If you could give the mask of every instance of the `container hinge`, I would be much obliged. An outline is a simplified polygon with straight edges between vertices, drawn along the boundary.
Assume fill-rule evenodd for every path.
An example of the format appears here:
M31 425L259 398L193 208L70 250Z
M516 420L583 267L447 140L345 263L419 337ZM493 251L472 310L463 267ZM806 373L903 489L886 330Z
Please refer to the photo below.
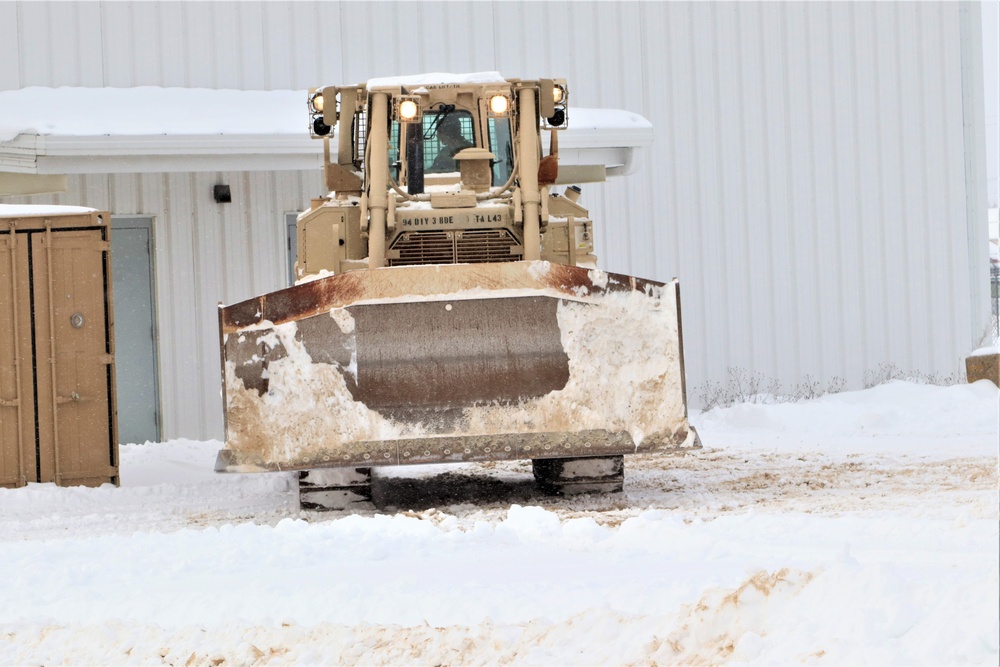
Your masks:
M113 354L104 354L98 356L98 362L105 365L112 365L115 363Z
M19 399L16 398L11 400L0 399L0 407L19 407L20 403Z

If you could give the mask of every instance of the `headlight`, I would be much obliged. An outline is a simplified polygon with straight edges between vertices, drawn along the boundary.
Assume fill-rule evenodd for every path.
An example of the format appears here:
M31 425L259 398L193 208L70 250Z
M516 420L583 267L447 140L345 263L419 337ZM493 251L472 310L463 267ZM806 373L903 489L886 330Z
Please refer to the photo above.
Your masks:
M418 110L417 104L411 100L405 100L400 103L399 110L400 118L405 121L411 121L416 117Z
M539 114L543 122L542 127L548 129L565 128L567 123L568 89L564 79L556 80L549 80L541 79L540 84L539 97ZM548 95L552 95L549 101Z
M314 111L318 113L322 113L324 108L323 107L324 103L323 94L321 92L314 94L311 100L311 104Z
M495 95L490 99L489 104L491 112L497 116L504 116L507 114L509 107L509 101L507 97L503 95Z
M419 122L422 118L420 103L420 98L417 96L402 96L395 99L393 103L393 110L394 120L398 122L411 123Z

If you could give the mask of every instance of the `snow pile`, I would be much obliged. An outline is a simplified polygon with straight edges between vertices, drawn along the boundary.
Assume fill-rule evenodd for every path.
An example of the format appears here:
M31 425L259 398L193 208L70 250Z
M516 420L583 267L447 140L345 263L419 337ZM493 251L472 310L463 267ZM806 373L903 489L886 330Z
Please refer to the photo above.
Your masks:
M716 408L698 416L696 423L719 434L739 434L739 439L747 438L756 444L780 442L814 450L816 441L823 441L826 448L857 448L858 443L877 436L884 436L882 447L890 440L900 452L911 449L915 441L935 443L934 453L938 456L961 455L968 446L997 445L996 437L1000 415L997 387L989 381L983 380L972 384L946 387L895 381L866 390L829 394L808 402L767 404L747 403L727 408ZM955 438L962 433L966 438Z
M243 524L169 533L8 543L2 555L4 594L19 602L0 611L0 623L6 632L37 637L37 643L20 638L0 649L0 662L55 661L72 645L72 662L125 662L164 650L182 663L193 653L201 662L220 652L231 660L270 657L276 663L341 664L347 662L501 662L508 660L590 664L633 662L792 662L941 664L994 662L998 654L996 522L901 522L801 515L728 517L704 524L648 511L610 530L587 518L562 520L553 512L515 505L496 523L478 522L471 531L407 516L351 517L315 524L289 518L272 527Z
M642 664L996 664L1000 658L997 410L998 390L991 385L936 387L899 382L788 406L739 405L694 416L707 448L687 457L628 456L625 492L608 496L549 498L534 490L526 463L398 468L373 488L384 509L351 514L299 512L294 474L214 475L210 469L220 443L179 441L121 447L122 488L59 488L47 484L0 491L0 664Z

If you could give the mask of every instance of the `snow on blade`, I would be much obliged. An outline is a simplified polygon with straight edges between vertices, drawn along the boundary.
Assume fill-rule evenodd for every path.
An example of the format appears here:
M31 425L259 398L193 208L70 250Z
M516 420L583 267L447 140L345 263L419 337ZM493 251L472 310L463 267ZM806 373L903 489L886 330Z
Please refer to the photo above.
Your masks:
M686 414L682 396L675 302L657 288L657 294L646 295L636 292L610 293L601 298L599 309L569 300L561 300L557 313L563 348L569 358L570 379L565 388L516 407L473 407L465 410L472 431L491 433L516 431L520 429L561 431L591 429L629 432L638 446L648 434L672 433ZM594 281L599 288L607 284L607 274L603 274L604 284Z

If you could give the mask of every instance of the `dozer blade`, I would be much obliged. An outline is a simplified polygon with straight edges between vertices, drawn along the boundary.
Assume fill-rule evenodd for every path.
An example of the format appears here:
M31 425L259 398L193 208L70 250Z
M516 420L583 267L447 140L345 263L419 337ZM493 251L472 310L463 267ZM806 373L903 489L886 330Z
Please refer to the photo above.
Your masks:
M342 273L220 308L227 448L220 453L217 470L234 472L511 459L610 456L643 451L693 449L700 445L687 421L677 282L667 284L545 262L511 262L494 264L399 267Z

